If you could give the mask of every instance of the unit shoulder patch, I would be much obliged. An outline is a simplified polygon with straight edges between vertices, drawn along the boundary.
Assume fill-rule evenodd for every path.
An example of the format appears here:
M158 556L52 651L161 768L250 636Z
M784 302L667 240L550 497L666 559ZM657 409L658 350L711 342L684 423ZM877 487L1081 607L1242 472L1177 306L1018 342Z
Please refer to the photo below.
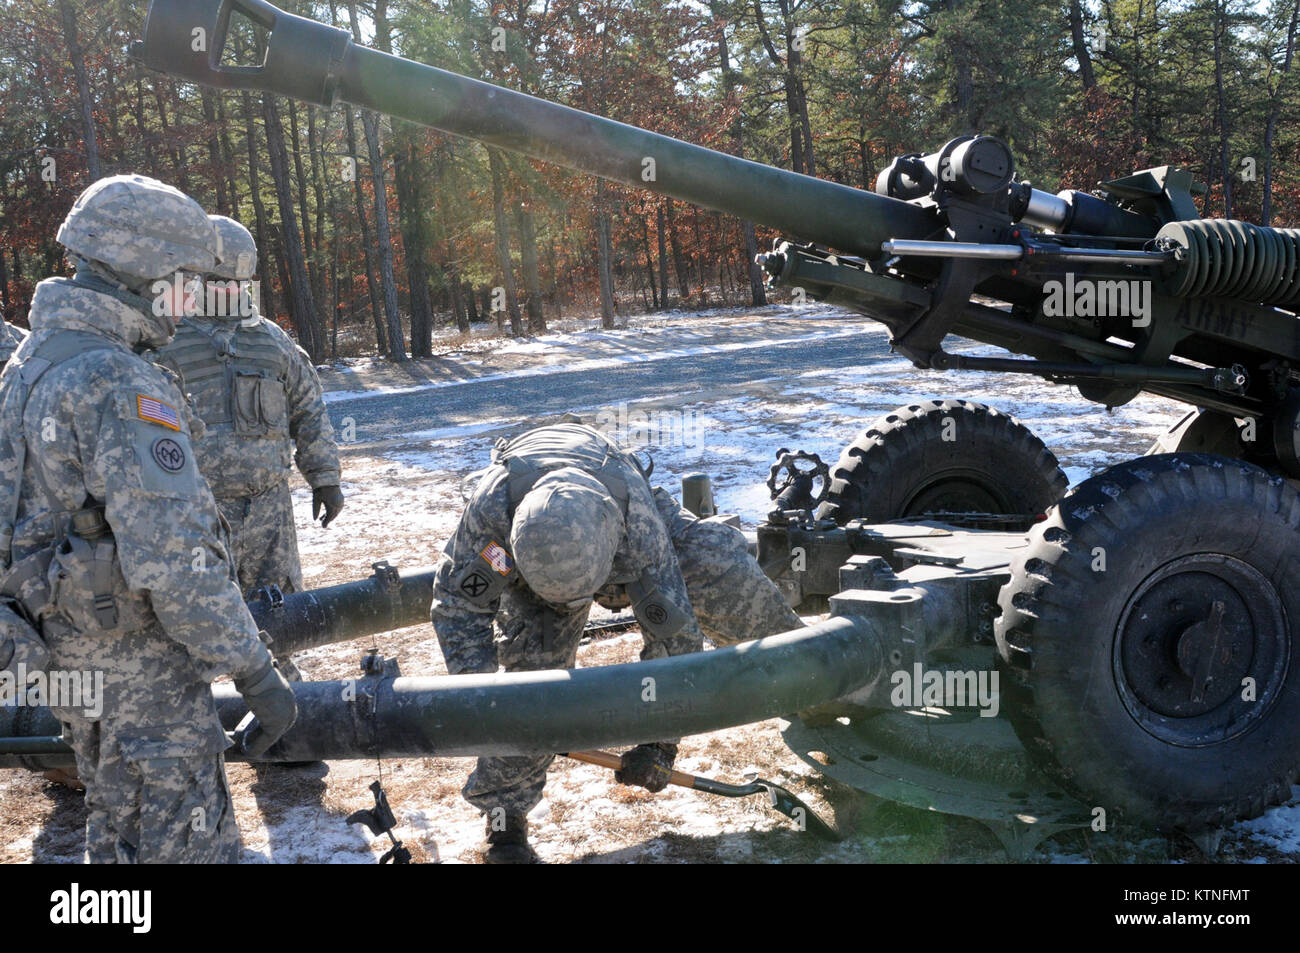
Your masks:
M186 457L184 450L176 441L169 438L159 438L153 442L151 453L156 463L166 471L172 473L178 473L185 467Z

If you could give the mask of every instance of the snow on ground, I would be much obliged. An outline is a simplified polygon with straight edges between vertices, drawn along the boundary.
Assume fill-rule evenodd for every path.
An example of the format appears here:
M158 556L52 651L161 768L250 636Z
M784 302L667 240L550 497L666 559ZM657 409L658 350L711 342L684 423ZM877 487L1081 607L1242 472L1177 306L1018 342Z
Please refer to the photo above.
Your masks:
M332 403L366 394L407 394L420 401L455 382L563 373L576 367L617 375L628 363L660 362L663 368L707 354L747 355L795 337L812 345L859 336L875 355L851 367L826 370L809 361L736 387L680 392L668 380L662 389L626 394L612 375L599 403L570 408L590 420L603 416L618 436L649 444L659 481L674 489L683 473L710 472L719 506L751 527L768 511L767 466L779 446L816 452L829 462L874 418L908 402L941 395L984 401L1019 417L1056 452L1072 482L1141 451L1184 410L1172 402L1144 396L1108 414L1065 388L1023 378L915 371L906 360L886 353L880 327L855 315L818 306L773 307L759 311L660 316L614 331L569 324L548 335L516 342L476 335L460 357L449 343L435 360L397 367L369 360L344 361L321 372ZM752 771L786 786L853 836L840 845L825 845L799 833L762 798L723 799L672 787L657 795L614 784L607 770L557 758L542 802L531 816L535 848L546 862L1003 862L1006 858L993 835L973 821L922 812L861 795L816 773L783 744L776 719L684 739L678 768L734 782ZM248 862L374 863L391 843L343 820L353 811L373 806L368 784L381 777L400 825L396 833L419 861L478 862L483 822L459 795L472 759L422 759L333 762L323 769L233 766L228 771ZM494 439L519 428L521 417L496 417L402 434L402 438L344 447L345 511L328 531L310 523L310 491L295 477L294 501L306 585L317 587L363 577L380 558L408 570L432 564L459 517L464 479L486 463ZM79 794L22 771L0 772L0 861L72 862L78 858L84 815ZM373 644L410 674L446 673L432 628L427 625L303 653L297 662L311 680L351 676L363 651ZM1087 837L1066 833L1044 843L1032 859L1050 863L1196 861L1194 848L1162 838ZM1221 858L1248 863L1300 859L1300 804L1294 802L1234 828L1225 838ZM578 653L583 666L633 661L641 641L635 632L591 642ZM955 345L969 354L992 349Z

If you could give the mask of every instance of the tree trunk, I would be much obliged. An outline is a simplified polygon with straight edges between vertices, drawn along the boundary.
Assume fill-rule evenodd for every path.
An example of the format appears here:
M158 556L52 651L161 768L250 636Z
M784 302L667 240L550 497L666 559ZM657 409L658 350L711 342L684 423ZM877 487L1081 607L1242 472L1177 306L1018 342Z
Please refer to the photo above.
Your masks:
M802 55L796 42L796 30L788 0L779 0L782 27L787 54L783 58L772 41L762 9L762 0L753 0L753 9L761 40L771 62L781 70L785 95L791 147L791 163L793 171L810 175L815 175L815 166L805 84L801 75Z
M612 269L611 224L609 215L602 210L597 212L598 254L598 263L602 327L608 329L614 328L616 307L613 288Z
M665 199L669 241L671 248L675 271L678 279L681 299L685 301L690 298L689 281L686 261L682 253L675 218L673 201Z
M212 177L216 192L216 214L230 216L232 211L225 184L222 166L222 158L215 107L211 91L206 87L200 87L201 105L207 134L206 139L209 163L212 169Z
M188 165L185 159L183 147L178 147L172 135L167 116L166 105L161 86L161 77L154 75L152 87L158 112L159 124L162 130L163 138L167 143L167 150L171 159L173 170L173 177L181 191L189 194L193 191L189 181Z
M311 220L307 198L307 181L301 156L301 143L297 119L297 102L288 100L293 163L306 264L314 298L320 296L320 283L319 266L316 260L319 232L313 237L311 230Z
M263 98L263 110L271 169L281 220L281 238L291 286L290 303L290 316L300 344L314 361L320 360L323 354L322 327L313 296L299 235L282 126L277 105L273 96L267 93Z
M366 203L360 174L356 167L357 145L353 113L350 106L345 106L347 139L354 190L355 207L361 233L365 262L368 295L370 299L372 320L375 328L377 352L382 355L387 352L387 339L375 270L374 251L366 209Z
M233 148L230 138L231 121L227 117L226 106L226 97L215 97L217 127L222 159L223 171L226 177L227 190L230 200L230 213L232 217L239 218L241 213L239 197L240 193L236 181L236 165Z
M509 234L505 211L504 186L504 164L497 149L488 148L489 165L492 182L495 246L498 268L502 275L505 300L505 310L508 315L512 336L522 336L524 329L517 299L517 291L509 245Z
M766 304L762 272L755 260L757 255L757 241L753 223L746 220L741 223L746 259L746 272L749 278L752 303L756 308ZM731 66L721 5L714 0L709 6L719 24L717 39L720 72L729 101L735 103L734 85L736 81ZM742 159L745 153L741 110L736 108L731 130L733 153ZM660 256L662 264L662 226L661 222ZM858 146L862 146L864 137L860 136ZM664 282L666 300L666 282Z
M145 154L148 165L150 177L159 178L160 174L158 166L158 151L156 147L150 140L155 138L146 131L150 128L146 119L144 109L144 100L143 81L142 76L136 78L135 87L135 96L132 105L139 137L146 143Z
M341 306L339 281L338 277L339 257L339 237L337 227L331 239L331 260L329 278L329 284L333 291L333 298L331 312L331 321L330 344L331 359L337 359L337 340L339 311Z
M75 10L70 0L58 0L65 40L67 44L77 86L81 115L88 173L91 181L97 180L103 176L101 166L93 113L94 102L85 68L84 55L78 36Z
M308 149L310 160L312 188L315 201L315 222L314 233L318 244L322 241L325 234L325 211L328 204L335 239L332 243L336 249L338 220L335 210L332 191L327 201L322 175L321 155L316 125L317 108L310 105L307 109L308 131ZM329 285L334 286L337 281L337 264L329 275ZM323 299L325 290L323 285L313 289L318 299Z
M293 280L287 267L287 257L284 250L283 229L278 225L274 223L269 225L271 258L276 264L280 285L283 290L285 298L290 305L286 310L292 314L293 288ZM302 346L310 352L308 345L304 344ZM300 343L303 336L299 335Z
M1264 166L1262 186L1263 190L1261 217L1261 224L1268 227L1271 223L1272 209L1272 191L1274 160L1273 150L1277 124L1287 90L1294 55L1298 24L1300 24L1300 0L1293 0L1287 32L1283 62L1277 87L1272 94L1267 117L1264 139Z
M362 122L370 162L376 221L376 233L380 280L384 310L389 358L395 361L406 361L406 355L397 300L392 237L387 205L387 198L382 157L378 114L365 109L362 113Z
M698 208L692 207L692 222L695 240L695 246L692 258L695 268L697 284L703 294L705 287L703 261L705 249L703 240L700 230L700 212Z
M399 209L399 223L401 228L410 290L411 355L418 358L430 356L433 318L429 287L430 278L426 264L427 254L423 216L424 200L422 186L423 175L418 166L418 157L413 140L407 135L397 141L394 150L394 173Z
M547 330L542 304L542 296L534 221L532 212L527 209L524 202L520 201L515 206L515 215L520 238L521 262L527 294L526 307L528 319L528 329L531 334L545 334Z
M465 304L468 322L477 323L481 320L474 291L471 285L466 281L462 287L462 298ZM462 330L468 331L469 327Z
M665 310L669 305L669 291L665 216L664 207L666 200L658 203L656 211L656 220L659 282L662 292L662 305Z
M1216 106L1216 124L1219 138L1218 149L1218 159L1223 189L1224 219L1231 219L1233 215L1233 200L1232 187L1233 177L1229 152L1229 135L1224 76L1223 49L1224 38L1227 31L1225 0L1216 0L1214 7L1213 41L1212 48L1214 63Z
M397 300L390 221L389 221L378 115L370 110L362 110L362 123L370 163L376 222L376 235L379 269L389 358L399 362L407 360ZM348 4L351 30L356 41L361 42L355 1Z
M448 273L449 288L454 319L458 330L463 334L470 332L470 325L465 305L465 301L459 273L455 268L449 268Z
M758 248L754 224L747 220L742 222L742 227L752 303L754 307L762 307L768 304L765 291L765 285L762 268L758 265L756 259L758 252Z
M598 181L596 199L596 220L598 271L602 327L608 329L615 328L616 303L614 293L612 271L612 257L611 223L606 207L604 192L605 184L602 178Z
M0 317L10 321L14 316L13 312L10 307L9 284L9 279L6 259L3 248L0 248Z
M1096 87L1096 79L1089 50L1085 38L1081 5L1080 0L1070 0L1068 14L1069 19L1073 52L1076 60L1079 64L1080 76L1082 86L1085 91Z
M243 90L241 97L245 122L246 148L249 159L248 171L251 197L255 214L255 238L257 246L258 272L263 292L259 304L269 314L275 311L269 296L271 284L268 219L262 198L258 170L261 164L257 149L256 130L251 94ZM288 288L282 289L287 296Z
M795 98L794 105L797 113L798 123L802 133L803 151L802 172L811 176L816 176L816 165L814 154L813 139L807 102L806 84L798 71L801 63L801 58L797 51L792 51L790 59L792 82Z
M651 305L654 310L658 310L660 306L659 294L655 279L654 262L649 239L648 227L643 216L639 218L641 229L642 241L645 257L645 266L651 297Z

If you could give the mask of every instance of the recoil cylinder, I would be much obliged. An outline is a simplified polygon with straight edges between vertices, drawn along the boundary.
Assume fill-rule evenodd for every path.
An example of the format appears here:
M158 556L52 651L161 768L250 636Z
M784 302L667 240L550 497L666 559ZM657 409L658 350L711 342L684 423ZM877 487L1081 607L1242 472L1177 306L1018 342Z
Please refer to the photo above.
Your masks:
M1262 227L1235 220L1207 219L1173 222L1164 225L1154 240L1158 249L1178 251L1173 271L1166 276L1168 293L1181 297L1207 296L1228 298L1280 306L1294 311L1300 303L1300 229L1281 229Z

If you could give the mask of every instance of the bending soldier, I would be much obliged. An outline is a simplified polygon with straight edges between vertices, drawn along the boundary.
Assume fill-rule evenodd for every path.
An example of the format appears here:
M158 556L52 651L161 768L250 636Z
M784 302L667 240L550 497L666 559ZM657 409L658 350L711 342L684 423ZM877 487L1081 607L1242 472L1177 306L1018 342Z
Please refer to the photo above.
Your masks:
M27 336L27 332L22 329L10 324L0 314L0 369L4 366L13 355L21 343Z
M702 637L722 645L795 629L803 624L749 554L743 534L720 521L695 519L661 488L652 488L637 459L592 428L569 423L534 429L498 446L438 564L430 616L451 674L574 667L580 638L593 600L612 607L631 604L644 636L643 660L702 650ZM480 758L462 793L487 816L488 862L523 862L534 858L527 844L527 813L540 801L551 756ZM626 755L618 780L656 791L663 789L678 749L674 741L663 741L638 746Z
M196 446L199 465L230 527L239 583L244 593L273 584L286 593L300 591L303 585L288 478L291 455L313 491L313 519L324 506L323 526L328 526L343 506L338 455L319 382L309 358L275 323L260 316L248 284L256 271L256 247L249 231L230 217L210 216L223 242L224 259L207 272L204 299L180 323L173 341L159 351L158 360L178 374L207 430ZM298 676L289 658L277 659L292 679Z
M99 689L81 698L49 698L68 735L87 794L86 857L91 862L226 862L238 860L239 840L221 754L228 745L208 683L229 673L259 722L245 737L247 751L259 755L290 726L296 713L292 692L273 664L235 583L214 502L195 464L190 420L182 394L162 370L138 355L171 339L188 273L210 271L220 251L219 238L200 206L176 189L143 176L114 176L96 182L79 197L57 234L76 267L76 277L47 279L36 287L30 314L31 331L0 383L0 628L0 663L26 678L44 661L55 672L80 674Z

